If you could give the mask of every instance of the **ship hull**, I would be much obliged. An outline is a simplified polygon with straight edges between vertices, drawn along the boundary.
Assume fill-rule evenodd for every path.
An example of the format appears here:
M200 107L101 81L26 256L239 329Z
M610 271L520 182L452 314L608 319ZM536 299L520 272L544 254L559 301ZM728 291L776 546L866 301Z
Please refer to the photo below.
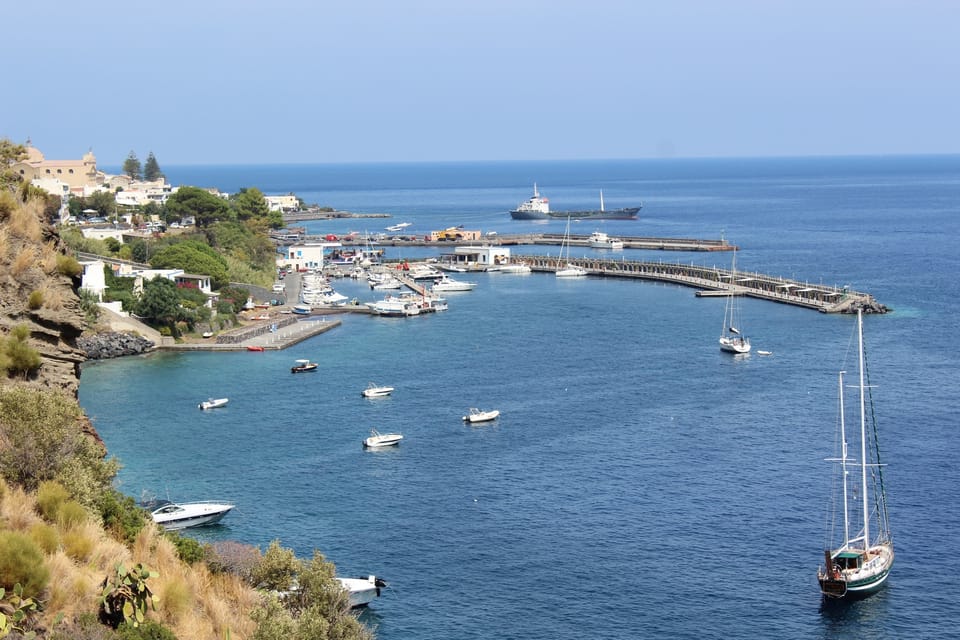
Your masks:
M537 211L525 211L515 210L510 212L512 219L519 220L539 220L562 219L570 218L577 219L636 220L640 207L631 207L611 210L555 211L546 213Z

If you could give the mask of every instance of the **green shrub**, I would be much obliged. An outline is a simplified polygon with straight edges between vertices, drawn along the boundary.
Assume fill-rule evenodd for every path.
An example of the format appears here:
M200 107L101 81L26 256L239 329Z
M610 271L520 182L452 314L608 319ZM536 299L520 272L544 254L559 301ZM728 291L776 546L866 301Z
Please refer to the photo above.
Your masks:
M34 290L29 294L28 299L28 308L32 310L36 310L42 307L44 301L44 297L42 292L38 290Z
M131 545L147 522L147 516L146 511L137 505L133 498L123 495L111 488L103 492L97 501L96 506L106 530L116 539Z
M93 551L95 544L95 540L89 537L83 529L72 529L62 533L62 543L63 549L67 556L76 561L82 563L87 561L90 557Z
M75 620L63 622L56 626L49 635L49 640L117 640L116 632L100 623L95 614L89 613L82 613Z
M285 591L289 590L301 568L302 564L296 557L293 551L281 547L278 540L273 540L255 568L252 575L253 583L256 587L270 590Z
M75 399L56 391L0 386L0 442L5 443L0 449L0 476L28 491L35 491L42 481L57 480L75 500L88 507L93 507L98 497L110 486L118 468L117 461L104 459L102 448L80 429L82 413Z
M150 620L147 620L138 626L134 626L127 623L122 624L117 630L117 636L119 640L177 640L177 637L170 630L158 623Z
M38 513L48 522L55 522L62 505L70 498L69 493L62 485L55 481L51 480L42 481L37 489L35 500Z
M82 505L75 501L69 500L61 505L57 513L57 524L64 529L71 529L83 523L88 520L89 514Z
M71 256L61 254L57 256L57 271L72 278L76 277L82 274L83 269L79 262L72 256Z
M176 549L179 558L186 563L191 564L204 560L207 555L206 545L204 545L192 538L183 536L178 532L175 531L165 532L166 537L172 542Z
M58 548L60 543L59 536L56 529L52 526L48 524L40 522L31 526L28 532L29 537L36 543L45 554L53 554Z
M18 584L22 584L24 596L34 598L43 592L49 580L49 572L44 563L44 557L39 547L26 535L11 531L0 531L0 587L11 589Z
M42 360L38 352L29 345L30 328L26 325L22 324L14 327L3 344L5 367L8 373L19 374L24 377L41 366Z
M237 576L250 585L254 585L253 574L261 560L261 553L255 546L228 540L215 542L208 548L206 561L210 570L215 573L229 573Z

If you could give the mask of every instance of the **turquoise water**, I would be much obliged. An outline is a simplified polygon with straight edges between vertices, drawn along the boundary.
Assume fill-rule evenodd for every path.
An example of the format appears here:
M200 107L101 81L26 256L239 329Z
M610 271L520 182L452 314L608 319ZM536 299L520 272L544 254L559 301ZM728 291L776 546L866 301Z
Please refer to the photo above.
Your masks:
M248 185L357 211L382 211L424 230L460 224L505 232L535 224L510 221L507 213L537 182L558 209L589 204L598 185L609 207L643 200L640 221L603 223L611 234L727 238L741 246L737 267L872 292L895 312L867 318L865 329L883 445L897 563L885 591L853 607L821 609L815 574L822 557L834 424L836 370L844 368L854 319L753 300L743 301L744 325L756 348L774 351L773 357L731 358L717 349L724 301L696 298L692 289L609 279L558 280L550 275L475 274L475 291L449 295L450 311L408 319L343 316L343 326L280 353L159 354L84 365L80 398L113 455L122 460L121 489L137 497L146 491L180 500L227 499L238 505L221 526L192 531L201 540L233 539L264 547L275 538L304 556L319 548L346 575L380 574L391 584L364 616L381 638L936 637L957 626L955 557L938 553L957 525L958 488L951 470L957 451L956 286L960 158L937 158L438 165L182 168L182 181L231 189ZM627 257L726 265L730 255L627 251ZM403 444L387 451L363 451L360 442L372 429L403 432ZM494 424L467 427L460 418L472 406L502 410ZM390 398L366 400L359 393L371 380L397 387ZM301 356L321 362L321 372L292 376L288 367ZM347 296L374 299L366 285L344 279L334 285ZM207 396L230 396L226 409L201 413L195 405ZM351 221L309 223L316 232L344 232Z

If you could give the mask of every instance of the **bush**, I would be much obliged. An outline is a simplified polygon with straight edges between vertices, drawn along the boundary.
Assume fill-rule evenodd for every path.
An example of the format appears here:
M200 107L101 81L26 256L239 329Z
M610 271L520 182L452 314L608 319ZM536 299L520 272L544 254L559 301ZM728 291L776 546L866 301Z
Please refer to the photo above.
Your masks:
M38 513L48 522L56 522L61 506L70 498L69 493L62 485L55 481L47 480L40 483L36 493L36 505Z
M165 532L166 537L172 542L177 551L178 557L183 561L190 564L204 560L207 555L207 547L191 537L185 537L175 531Z
M49 580L49 572L44 563L44 557L39 547L26 535L10 531L0 531L0 588L13 589L16 584L22 584L24 597L34 598L40 595L46 587Z
M36 310L43 306L44 298L42 291L34 290L29 294L28 299L28 308L32 310Z
M116 632L101 624L92 613L83 613L78 616L76 620L69 622L64 622L54 628L49 636L49 640L117 640Z
M119 640L178 640L173 632L156 622L147 620L138 626L134 626L126 623L122 624L117 630L117 636Z
M76 400L60 392L19 387L0 387L0 442L5 443L0 449L0 476L30 492L35 491L42 482L56 479L75 500L88 507L93 507L98 497L110 487L118 466L116 461L103 459L103 450L80 429L81 412Z
M123 495L111 488L102 493L96 504L96 508L101 517L105 529L116 539L131 545L147 522L148 517L146 511L137 505L133 498Z
M218 541L208 548L206 561L210 570L215 573L228 573L237 576L250 585L254 584L253 578L254 572L261 559L261 553L257 547L233 541Z
M74 278L80 276L83 271L82 265L72 256L60 254L57 258L57 271L62 274Z
M58 548L60 543L59 536L56 529L51 525L41 522L31 526L28 532L29 536L45 554L53 554Z
M281 547L278 540L273 540L262 558L252 572L252 578L254 586L269 590L286 591L290 589L302 566L292 550Z
M82 505L75 501L69 500L61 505L57 513L57 524L63 529L70 529L74 528L88 520L89 514Z
M95 540L90 537L83 529L71 529L62 534L62 539L63 549L67 556L77 562L84 563L89 559L93 551L95 544Z
M30 334L29 326L21 324L14 327L7 339L3 343L3 349L5 356L6 369L8 373L19 374L24 377L41 366L42 360L38 352L29 345L28 341Z

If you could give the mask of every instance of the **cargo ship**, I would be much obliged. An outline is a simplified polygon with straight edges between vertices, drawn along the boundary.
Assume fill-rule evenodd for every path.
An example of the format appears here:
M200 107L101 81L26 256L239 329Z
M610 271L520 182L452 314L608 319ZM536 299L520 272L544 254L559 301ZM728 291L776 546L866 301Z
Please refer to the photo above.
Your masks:
M510 211L511 217L516 220L546 220L558 218L585 219L607 219L636 220L640 207L632 207L609 210L604 209L603 193L601 189L600 196L600 210L558 211L550 211L548 199L540 195L535 183L533 197L523 202L514 210Z

